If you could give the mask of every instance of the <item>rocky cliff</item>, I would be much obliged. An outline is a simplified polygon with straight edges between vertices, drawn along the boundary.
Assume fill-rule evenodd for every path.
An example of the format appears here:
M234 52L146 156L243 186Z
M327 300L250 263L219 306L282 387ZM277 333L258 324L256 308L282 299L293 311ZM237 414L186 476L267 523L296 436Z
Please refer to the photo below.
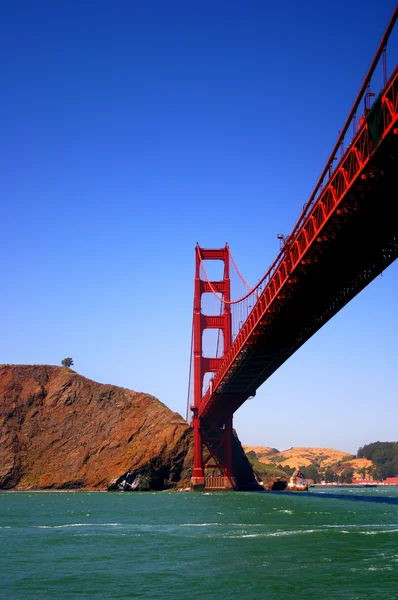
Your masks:
M0 488L75 488L106 489L119 486L128 489L163 489L177 484L185 485L189 482L192 460L192 431L180 415L174 413L153 396L110 385L99 384L79 375L68 368L42 365L2 365L0 369Z
M96 383L65 367L41 365L0 365L0 489L93 489L158 490L189 485L193 456L193 437L191 429L180 415L171 411L155 397L115 386ZM250 488L254 483L253 473L239 442L236 438L234 444L234 460L237 467L237 479L241 488Z

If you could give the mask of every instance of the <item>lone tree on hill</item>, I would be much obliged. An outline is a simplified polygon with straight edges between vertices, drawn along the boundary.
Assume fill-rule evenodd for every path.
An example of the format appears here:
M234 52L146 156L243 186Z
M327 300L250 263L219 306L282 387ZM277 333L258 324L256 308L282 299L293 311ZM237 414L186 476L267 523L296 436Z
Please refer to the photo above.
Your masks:
M69 357L65 358L61 361L62 366L64 366L70 368L74 363L73 364L73 359Z

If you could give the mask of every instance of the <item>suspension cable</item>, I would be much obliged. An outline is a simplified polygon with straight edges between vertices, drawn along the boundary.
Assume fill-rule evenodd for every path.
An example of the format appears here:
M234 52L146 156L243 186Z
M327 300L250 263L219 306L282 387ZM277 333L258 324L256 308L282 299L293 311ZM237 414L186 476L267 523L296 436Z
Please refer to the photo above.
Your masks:
M214 288L208 276L207 272L205 268L203 259L201 253L201 249L197 243L197 248L201 266L204 272L205 278L209 286L211 291L219 301L225 304L232 305L237 304L243 300L247 298L257 290L260 285L261 285L268 275L270 271L270 269L266 272L264 276L259 281L254 288L250 289L250 290L247 294L236 300L232 301L228 301L222 298L217 292Z
M396 4L394 11L369 70L354 104L343 128L340 133L337 141L315 188L306 204L305 204L302 212L290 235L286 238L285 243L273 263L254 288L250 288L241 275L235 263L228 247L228 251L236 270L243 281L250 291L239 299L234 301L227 301L218 294L210 281L203 263L199 245L197 243L197 248L201 265L207 282L211 291L218 300L225 304L232 305L237 304L249 297L252 293L256 291L268 276L275 272L286 253L287 248L293 243L303 222L308 215L309 210L313 205L316 199L317 192L321 189L326 175L343 141L350 124L355 117L356 111L365 92L382 54L384 59L384 55L389 37L398 18L398 4Z
M322 186L329 169L337 155L340 145L343 144L345 135L351 123L356 116L357 109L371 81L372 76L379 62L381 56L385 57L388 40L398 18L398 4L396 4L394 11L374 58L351 110L343 128L340 133L338 139L317 183L309 199L305 205L301 214L292 232L288 237L286 242L292 242L300 227L307 216L310 209L313 205L316 199L317 192L322 189Z
M188 386L187 398L186 411L186 421L188 424L189 410L189 400L190 396L191 378L192 373L193 345L194 323L194 313L193 311L192 323L191 340L190 361L189 373Z
M235 269L241 280L251 293L252 292L254 291L254 288L251 288L243 277L238 267L237 266L232 254L230 250L230 248L228 244L226 244L227 249L231 260Z

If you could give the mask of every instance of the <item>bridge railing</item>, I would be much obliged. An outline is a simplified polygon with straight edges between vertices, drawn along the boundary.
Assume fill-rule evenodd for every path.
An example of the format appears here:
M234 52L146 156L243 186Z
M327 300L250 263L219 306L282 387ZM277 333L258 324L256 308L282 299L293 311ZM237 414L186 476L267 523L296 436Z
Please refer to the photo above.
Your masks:
M234 483L232 479L224 476L206 476L204 479L204 487L207 489L211 489L215 490L220 489L234 489Z
M322 228L331 214L365 166L375 148L381 140L397 122L398 112L398 71L397 67L381 92L370 108L370 97L369 93L371 77L381 57L385 51L388 38L398 16L397 6L377 53L336 145L312 194L292 232L286 240L276 259L255 289L256 302L214 377L212 388L205 393L200 410L201 415L207 412L215 400L215 393L222 391L222 384L228 370L235 361L239 362L248 350L245 343L286 281ZM337 150L341 147L347 130L352 122L357 130L353 138L335 167ZM356 112L360 102L365 96L365 111L357 129L356 122Z
M236 339L251 310L256 303L260 295L270 283L275 273L285 259L286 252L291 248L300 232L303 224L312 213L312 209L324 192L331 180L334 172L339 169L339 165L348 148L352 145L367 116L370 112L373 98L375 98L373 104L377 102L379 97L376 98L372 90L373 77L378 67L382 67L382 83L383 89L387 84L387 47L389 38L398 17L398 5L397 5L366 76L356 99L321 175L292 232L284 241L280 252L266 273L254 289L253 293L244 298L241 308L237 308L236 313L233 317L232 332L234 341ZM364 105L362 115L358 116L358 111L362 101ZM360 155L364 155L364 148L358 148ZM389 118L389 112L383 114ZM391 103L394 107L394 99Z
M358 130L357 119L357 113L361 102L364 101L364 118L370 109L371 99L375 94L371 91L372 83L372 78L378 66L382 63L382 90L387 86L387 51L388 41L396 23L398 16L398 4L397 4L386 30L383 36L373 60L354 103L321 175L292 232L287 240L296 234L312 207L316 202L322 192L323 188L330 179L332 174L335 169L338 154L343 155L345 147L346 135L351 127L353 136L355 136Z

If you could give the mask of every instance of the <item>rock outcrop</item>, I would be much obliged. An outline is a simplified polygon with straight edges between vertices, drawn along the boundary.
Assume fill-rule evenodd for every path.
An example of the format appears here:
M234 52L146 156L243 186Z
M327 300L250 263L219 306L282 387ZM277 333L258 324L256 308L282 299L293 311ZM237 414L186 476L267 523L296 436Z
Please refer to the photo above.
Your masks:
M0 489L42 488L79 489L160 489L189 484L192 462L192 430L180 415L171 411L153 396L110 385L99 384L79 375L68 368L43 365L2 365L0 369Z
M193 457L193 432L181 416L171 411L155 397L115 386L96 383L65 367L41 365L0 365L0 489L77 489L158 490L188 486L191 477ZM238 483L241 489L256 488L253 472L237 438L234 439L234 461Z

